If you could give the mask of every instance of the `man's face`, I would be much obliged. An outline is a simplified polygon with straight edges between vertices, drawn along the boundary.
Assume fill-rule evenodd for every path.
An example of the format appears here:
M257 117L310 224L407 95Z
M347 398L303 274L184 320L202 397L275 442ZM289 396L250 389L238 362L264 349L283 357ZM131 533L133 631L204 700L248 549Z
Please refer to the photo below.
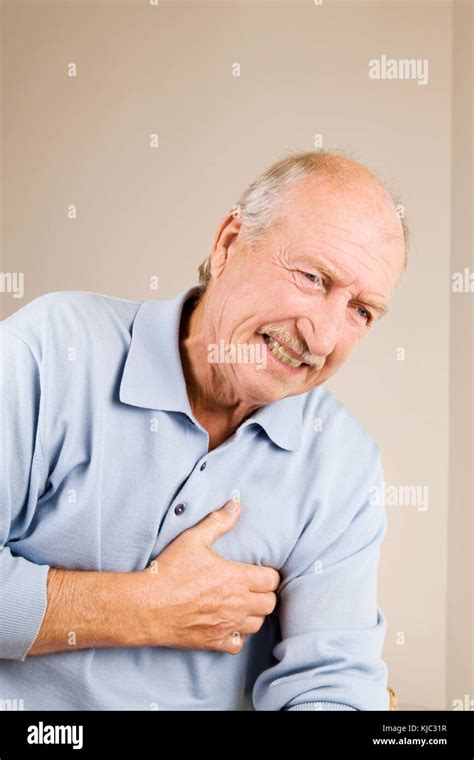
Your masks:
M263 241L252 249L243 241L239 219L230 219L219 235L213 257L213 277L209 286L210 329L206 336L217 343L223 339L226 344L264 344L266 354L266 368L245 362L223 363L215 366L224 387L232 387L233 395L250 403L267 403L288 396L303 393L324 382L336 372L375 322L381 317L403 269L404 255L403 230L392 201L380 187L362 180L342 186L330 179L302 183L285 196L285 213Z

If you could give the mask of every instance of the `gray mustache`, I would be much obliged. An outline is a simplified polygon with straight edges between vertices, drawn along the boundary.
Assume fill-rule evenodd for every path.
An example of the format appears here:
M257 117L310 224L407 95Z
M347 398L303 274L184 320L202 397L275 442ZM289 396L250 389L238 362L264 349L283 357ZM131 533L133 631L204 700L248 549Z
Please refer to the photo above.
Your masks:
M260 334L264 333L274 338L278 341L282 341L300 356L302 360L317 369L321 369L325 361L325 357L321 357L313 354L293 338L293 336L289 335L283 330L277 326L268 324L261 327L256 331Z

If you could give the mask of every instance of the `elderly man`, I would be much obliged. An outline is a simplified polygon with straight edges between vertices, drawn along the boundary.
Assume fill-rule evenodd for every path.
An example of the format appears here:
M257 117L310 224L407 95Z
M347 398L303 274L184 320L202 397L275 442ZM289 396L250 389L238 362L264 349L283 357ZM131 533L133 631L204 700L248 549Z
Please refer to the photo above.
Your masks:
M312 151L284 158L255 180L219 226L210 257L200 267L201 284L169 300L132 301L84 292L51 293L38 298L1 323L3 461L1 477L0 569L0 699L23 700L24 709L333 710L387 710L387 667L380 657L387 623L377 603L377 572L380 544L386 531L386 512L376 493L383 479L379 446L324 386L383 313L405 266L406 233L389 192L366 168L339 155ZM221 344L251 348L261 361L210 360L210 347Z

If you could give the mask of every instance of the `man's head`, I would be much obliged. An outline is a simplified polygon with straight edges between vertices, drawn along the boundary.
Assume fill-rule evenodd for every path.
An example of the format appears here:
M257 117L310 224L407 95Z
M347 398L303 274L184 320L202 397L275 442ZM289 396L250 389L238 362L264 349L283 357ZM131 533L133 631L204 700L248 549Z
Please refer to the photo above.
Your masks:
M387 308L390 297L406 266L407 230L387 189L367 168L345 157L324 152L312 152L290 156L274 165L252 183L239 200L236 209L222 220L216 234L211 254L199 268L202 291L199 307L201 338L209 343L238 345L264 342L267 347L267 366L262 369L248 363L222 363L212 367L213 377L228 389L228 395L249 404L265 404L283 397L303 393L324 382L337 371L358 343Z

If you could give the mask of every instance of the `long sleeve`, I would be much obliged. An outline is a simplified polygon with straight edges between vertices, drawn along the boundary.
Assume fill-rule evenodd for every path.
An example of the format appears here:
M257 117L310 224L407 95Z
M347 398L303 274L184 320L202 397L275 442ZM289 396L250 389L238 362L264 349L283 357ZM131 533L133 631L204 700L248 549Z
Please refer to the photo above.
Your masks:
M253 697L256 710L387 710L389 702L387 687L387 667L380 658L386 630L386 619L377 604L377 573L380 544L386 532L387 517L381 497L383 477L379 447L374 442L370 453L345 472L335 486L328 486L318 509L333 512L347 515L346 523L338 535L332 536L321 552L316 547L321 547L320 524L316 518L309 521L281 571L283 579L280 588L279 617L281 636L273 651L275 664L260 674L254 686Z
M0 659L24 660L38 633L46 610L48 565L35 563L23 557L15 556L15 539L21 522L23 528L31 523L44 480L38 431L38 419L40 403L40 377L37 363L28 346L18 337L0 324Z

